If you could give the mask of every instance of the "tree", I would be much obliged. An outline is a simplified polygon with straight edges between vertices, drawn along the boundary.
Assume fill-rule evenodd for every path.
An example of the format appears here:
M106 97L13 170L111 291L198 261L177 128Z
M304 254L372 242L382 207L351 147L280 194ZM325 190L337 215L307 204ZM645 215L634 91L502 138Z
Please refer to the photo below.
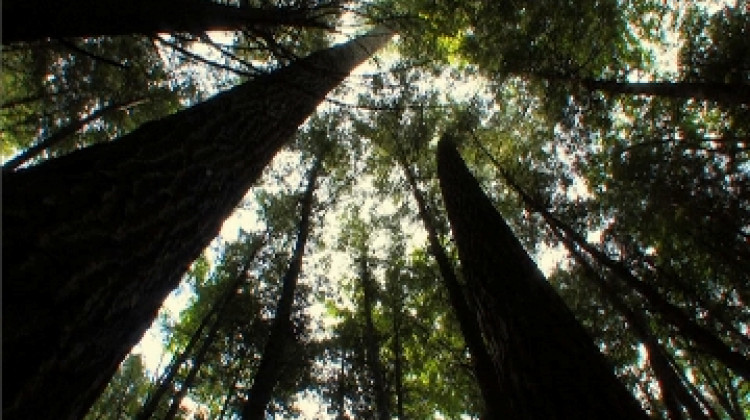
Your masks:
M380 27L362 38L312 55L284 69L253 80L180 113L146 124L120 139L4 176L4 225L12 228L4 231L4 288L7 299L4 335L6 378L12 386L6 388L4 412L8 419L36 409L35 416L45 416L40 409L60 418L79 418L98 396L116 367L151 322L161 301L177 283L184 270L216 233L221 224L267 164L331 88L339 84L352 68L367 58L390 38L391 32Z
M457 245L467 286L474 298L475 308L493 363L495 372L501 379L504 392L496 397L501 400L503 412L496 415L524 418L580 418L595 417L647 418L636 401L616 378L611 367L595 347L590 337L544 278L467 169L451 140L444 138L438 145L438 171L448 216Z
M172 387L180 368L195 351L194 349L202 339L204 343L200 346L205 349L197 353L206 353L208 345L212 344L213 338L216 334L223 318L223 314L241 286L247 281L247 270L254 258L264 244L263 239L251 239L252 245L240 268L239 273L226 285L221 286L225 289L215 300L210 309L201 319L201 321L180 353L176 355L161 377L157 387L151 392L135 418L139 420L146 420L152 417L163 398ZM195 369L200 364L193 362L190 369ZM181 389L187 391L187 387L184 383ZM204 332L209 327L209 333Z
M253 379L253 383L242 411L242 417L246 420L262 420L265 416L266 409L273 395L275 387L282 373L281 366L291 355L287 352L290 348L289 342L294 340L293 333L293 325L291 317L296 285L301 271L305 248L310 229L310 220L313 209L315 189L322 163L322 157L318 157L310 170L307 187L300 201L300 218L297 230L298 234L293 253L289 263L289 267L282 280L282 289L278 302L270 334L266 342L260 364Z
M116 420L133 418L145 398L150 383L146 374L141 355L129 355L123 362L117 373L112 379L98 401L92 407L87 416L91 420Z
M111 1L101 1L86 3L67 1L50 5L43 1L12 1L3 3L3 14L7 23L3 31L3 43L40 40L45 38L88 37L107 35L155 34L161 32L183 32L200 33L206 31L223 31L238 30L248 26L275 26L279 25L328 28L321 18L327 15L339 13L337 3L325 3L310 7L293 6L273 8L228 5L212 1L190 0L186 1L168 0L151 1L139 0L124 4ZM34 16L34 25L26 24L29 16Z

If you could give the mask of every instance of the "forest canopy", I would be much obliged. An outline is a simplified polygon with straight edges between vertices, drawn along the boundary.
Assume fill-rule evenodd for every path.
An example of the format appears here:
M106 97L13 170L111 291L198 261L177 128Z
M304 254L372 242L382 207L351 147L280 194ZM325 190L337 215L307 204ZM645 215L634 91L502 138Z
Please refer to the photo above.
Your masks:
M309 0L176 0L48 4L36 1L4 1L0 118L2 140L4 417L85 419L438 418L589 418L613 411L625 418L744 419L750 416L750 4L746 0L642 1Z

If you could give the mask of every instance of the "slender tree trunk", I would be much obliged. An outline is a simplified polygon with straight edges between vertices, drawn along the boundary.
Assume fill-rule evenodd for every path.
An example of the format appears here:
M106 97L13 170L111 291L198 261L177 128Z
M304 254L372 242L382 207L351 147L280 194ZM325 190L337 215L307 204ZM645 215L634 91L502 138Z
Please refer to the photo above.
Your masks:
M6 163L2 169L5 172L14 170L25 163L34 158L44 151L56 146L89 123L96 120L113 111L129 108L147 101L146 97L119 103L114 103L103 107L93 112L89 115L85 117L72 122L66 126L61 128L46 138L40 141Z
M393 285L396 300L393 309L393 348L392 348L394 359L393 363L394 367L395 396L396 398L397 418L400 420L405 420L404 411L404 407L405 393L403 381L403 352L401 340L402 317L403 309L402 289L400 284Z
M578 81L586 88L614 94L656 96L680 99L710 100L731 105L750 104L750 84L731 84L707 82L624 82L605 80L584 79Z
M218 312L211 328L204 338L200 347L193 358L188 373L182 382L180 389L173 397L167 413L164 415L163 420L172 420L176 415L179 409L181 403L188 391L193 385L208 352L215 339L223 320L225 306L218 311Z
M107 383L119 363L152 322L163 299L178 283L183 272L217 233L221 225L272 158L323 99L355 67L388 41L392 32L378 28L361 38L314 54L272 74L262 76L179 113L146 124L116 141L98 145L3 176L3 307L4 418L46 418L73 419L82 417Z
M346 377L345 366L346 356L346 352L342 347L341 352L341 356L340 367L338 377L338 386L336 394L336 399L337 415L336 420L343 420L347 419L346 412L345 400L346 394Z
M386 387L383 367L380 358L380 346L373 320L373 310L375 287L368 264L368 250L365 248L359 257L360 271L360 276L363 292L363 308L365 320L365 333L364 337L366 354L366 361L372 377L375 394L375 398L378 420L390 420L388 395Z
M220 316L236 294L238 289L247 279L247 269L257 254L265 243L265 240L260 239L255 243L251 251L245 258L245 262L235 278L231 283L227 285L223 293L216 301L208 312L203 318L183 350L172 362L161 379L159 385L149 397L136 417L136 420L146 420L152 417L162 399L172 387L175 378L180 368L192 353L194 348L204 335L204 329L210 324L212 320Z
M403 158L398 159L418 207L418 213L428 234L429 249L437 263L455 315L458 321L461 332L471 355L472 366L474 374L478 382L483 399L486 418L498 417L492 413L501 413L504 409L499 405L500 401L496 396L501 394L499 378L483 340L476 316L476 311L471 308L464 293L463 288L456 275L453 264L441 244L436 227L436 223L427 201L421 192L411 169Z
M301 271L305 249L310 230L310 220L313 207L315 186L322 162L319 157L314 164L308 177L308 183L300 204L301 208L300 220L298 226L298 234L289 266L283 278L281 295L277 304L275 316L269 337L264 347L262 358L251 387L248 398L242 409L242 419L247 420L264 420L266 409L273 395L273 391L281 376L283 365L287 362L287 358L292 357L287 350L288 345L293 339L292 308L298 279Z
M634 398L616 377L612 368L595 346L591 338L545 279L468 170L451 141L443 138L438 147L438 171L444 199L468 288L477 306L477 316L496 370L500 375L502 393L496 397L505 411L494 414L496 418L542 419L599 418L648 419Z
M204 0L132 0L124 3L111 0L63 0L51 3L43 0L5 0L3 4L3 43L41 40L47 38L84 37L180 32L200 33L206 31L227 31L238 30L250 26L271 26L326 27L316 16L335 13L332 9L274 8L237 7Z

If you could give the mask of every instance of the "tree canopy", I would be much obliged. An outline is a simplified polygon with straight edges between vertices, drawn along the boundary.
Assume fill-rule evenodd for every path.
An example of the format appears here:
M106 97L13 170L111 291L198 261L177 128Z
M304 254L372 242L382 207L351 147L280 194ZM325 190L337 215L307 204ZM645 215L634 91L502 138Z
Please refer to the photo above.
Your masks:
M0 108L3 168L4 365L12 384L4 395L3 417L11 418L230 418L301 417L330 418L563 418L619 403L628 417L742 419L750 416L750 10L748 1L493 1L391 0L355 1L177 0L45 4L37 0L4 2L2 89ZM141 345L128 354L150 325L160 338L161 365ZM187 301L174 313L158 308L178 284ZM591 382L601 387L585 395L573 388ZM34 14L37 25L20 24ZM554 393L543 405L532 402Z

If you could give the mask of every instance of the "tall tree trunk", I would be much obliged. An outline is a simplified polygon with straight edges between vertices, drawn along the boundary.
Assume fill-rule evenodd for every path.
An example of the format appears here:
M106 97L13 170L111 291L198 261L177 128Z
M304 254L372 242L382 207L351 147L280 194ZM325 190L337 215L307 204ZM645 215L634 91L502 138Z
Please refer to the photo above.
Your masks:
M365 327L364 336L366 355L366 362L371 373L374 388L377 413L378 420L390 420L389 405L388 394L386 388L384 372L380 357L380 345L377 332L373 320L373 310L375 286L368 263L368 251L366 246L359 257L360 271L360 276L363 292L363 308L365 320Z
M561 231L602 266L606 267L627 286L636 291L647 300L653 311L661 315L666 322L676 327L682 336L693 341L702 352L715 358L744 378L750 381L750 360L744 355L738 351L734 350L707 328L697 323L680 308L667 300L656 287L637 278L626 265L619 261L615 261L590 243L580 234L567 224L561 221L518 185L508 173L501 168L497 162L493 161L501 175L513 190L517 192L525 203L535 211L539 212L550 226Z
M360 38L315 54L271 74L262 76L186 110L146 124L118 140L89 148L3 176L3 282L4 418L44 418L73 419L82 417L107 383L119 363L152 322L163 299L178 283L183 272L217 233L221 225L272 158L323 99L355 67L388 41L392 32L379 28Z
M546 280L468 170L452 142L444 138L438 145L438 170L442 192L467 284L477 306L477 315L502 387L501 394L497 395L504 412L494 413L495 418L546 419L597 418L648 419L640 406L614 374L612 368L598 351L590 337Z
M346 416L346 405L345 401L346 397L346 374L345 369L346 353L342 345L341 354L340 366L338 374L338 382L335 397L335 404L337 415L336 420L345 420L349 417Z
M218 312L211 328L203 339L200 347L192 359L189 371L183 381L179 390L173 397L167 413L164 415L163 420L172 420L176 416L182 401L187 394L188 390L192 387L211 346L214 342L217 334L220 328L225 314L226 314L225 307L222 307Z
M301 210L295 247L286 272L282 281L282 291L277 304L275 316L269 337L264 347L262 358L251 387L248 398L242 409L242 419L247 420L264 420L266 409L273 395L273 391L281 376L282 368L287 358L292 357L287 350L288 344L293 340L292 309L297 282L301 271L305 249L310 230L310 220L313 206L315 186L322 163L320 156L315 162L309 174L306 189L300 203Z
M63 0L51 3L43 0L5 0L3 4L3 43L41 40L47 38L88 37L110 35L152 34L170 32L181 32L200 33L206 31L227 31L238 30L250 26L273 26L326 27L316 16L334 13L331 9L278 8L274 9L250 7L239 7L222 4L209 0L132 0L124 3L111 0Z
M226 287L222 295L220 295L194 332L183 350L172 362L161 379L158 386L149 397L136 417L136 420L146 420L151 418L155 412L162 399L172 387L175 378L180 368L192 353L195 347L201 338L205 336L204 331L207 326L222 313L237 293L237 289L247 280L247 270L257 254L265 243L262 239L256 242L249 254L245 257L245 261L237 275Z
M656 96L680 99L710 100L731 105L750 104L750 84L731 84L708 82L624 82L609 80L581 79L577 81L583 86L591 90L596 90L612 94Z
M418 207L418 213L428 234L429 250L437 262L440 273L460 329L470 353L473 371L478 383L483 399L486 418L494 418L503 410L496 396L500 394L501 390L498 373L495 369L483 339L481 333L475 313L470 306L461 284L458 280L453 264L441 244L436 227L434 216L430 211L430 207L418 186L413 172L401 155L398 159Z

